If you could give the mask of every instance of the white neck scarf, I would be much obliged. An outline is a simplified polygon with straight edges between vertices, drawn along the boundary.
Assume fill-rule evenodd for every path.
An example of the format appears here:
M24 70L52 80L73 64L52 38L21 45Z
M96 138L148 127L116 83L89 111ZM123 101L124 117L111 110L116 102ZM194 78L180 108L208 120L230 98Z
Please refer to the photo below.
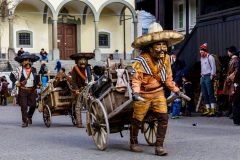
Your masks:
M32 72L30 73L30 77L29 77L25 86L26 87L33 87L34 85L33 84L34 78ZM26 72L23 68L23 73L25 78L27 78L28 77Z

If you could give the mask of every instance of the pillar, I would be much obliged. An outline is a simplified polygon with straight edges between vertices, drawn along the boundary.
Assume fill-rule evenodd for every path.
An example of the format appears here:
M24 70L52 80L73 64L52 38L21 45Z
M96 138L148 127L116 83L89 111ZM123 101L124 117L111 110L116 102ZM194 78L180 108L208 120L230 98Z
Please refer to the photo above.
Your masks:
M133 22L134 26L134 41L137 37L138 39L138 26L137 28L138 22ZM134 49L132 55L132 59L138 56L139 55L139 51L136 49Z
M58 46L57 37L57 20L53 20L53 60L58 59L60 58Z
M10 49L14 49L13 33L13 16L9 16L8 18L9 22L9 47Z
M99 36L98 25L98 21L94 21L95 27L95 51L94 49L95 59L97 61L101 61L101 52L99 48Z

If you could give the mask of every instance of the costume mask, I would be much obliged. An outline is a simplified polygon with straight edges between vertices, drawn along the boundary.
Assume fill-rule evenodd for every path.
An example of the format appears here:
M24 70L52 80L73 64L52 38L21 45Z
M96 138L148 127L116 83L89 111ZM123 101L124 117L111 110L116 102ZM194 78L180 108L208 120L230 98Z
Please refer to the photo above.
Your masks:
M87 64L87 59L85 58L79 58L77 62L77 65L81 68L85 68Z
M149 48L150 54L150 55L156 59L159 59L164 58L165 54L166 54L168 49L167 44L166 42L159 42L152 44L153 45Z
M32 66L32 61L29 59L24 59L21 64L22 64L23 67L28 69L29 68Z

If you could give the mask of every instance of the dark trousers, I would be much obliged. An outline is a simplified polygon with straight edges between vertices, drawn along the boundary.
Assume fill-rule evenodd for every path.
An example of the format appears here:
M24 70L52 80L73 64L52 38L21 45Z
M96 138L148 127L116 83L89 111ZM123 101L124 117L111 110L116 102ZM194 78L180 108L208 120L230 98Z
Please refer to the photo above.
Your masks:
M1 104L3 105L7 105L7 99L2 96L1 97Z
M233 113L233 120L234 124L240 124L240 102L234 102Z
M214 95L214 91L213 80L210 79L210 75L207 75L203 76L200 83L201 87L202 94L204 99L205 104L215 103L216 101Z
M27 122L27 118L32 118L33 115L36 107L36 99L34 93L34 91L33 90L29 90L21 89L20 87L19 92L19 100L21 108L22 116L22 120L23 122ZM27 111L28 109L27 103L28 104L30 108L29 107L29 111Z

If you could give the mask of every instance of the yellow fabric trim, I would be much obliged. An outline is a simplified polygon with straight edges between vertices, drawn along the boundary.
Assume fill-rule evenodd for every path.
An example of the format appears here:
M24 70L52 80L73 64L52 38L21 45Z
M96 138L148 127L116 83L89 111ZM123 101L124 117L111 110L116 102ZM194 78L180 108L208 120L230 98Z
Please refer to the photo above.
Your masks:
M133 69L137 72L145 73L145 72L140 62L137 61L132 64Z
M170 73L171 75L172 70L171 72L171 67L170 58L168 54L166 54L164 64L165 62L167 76L167 78Z

